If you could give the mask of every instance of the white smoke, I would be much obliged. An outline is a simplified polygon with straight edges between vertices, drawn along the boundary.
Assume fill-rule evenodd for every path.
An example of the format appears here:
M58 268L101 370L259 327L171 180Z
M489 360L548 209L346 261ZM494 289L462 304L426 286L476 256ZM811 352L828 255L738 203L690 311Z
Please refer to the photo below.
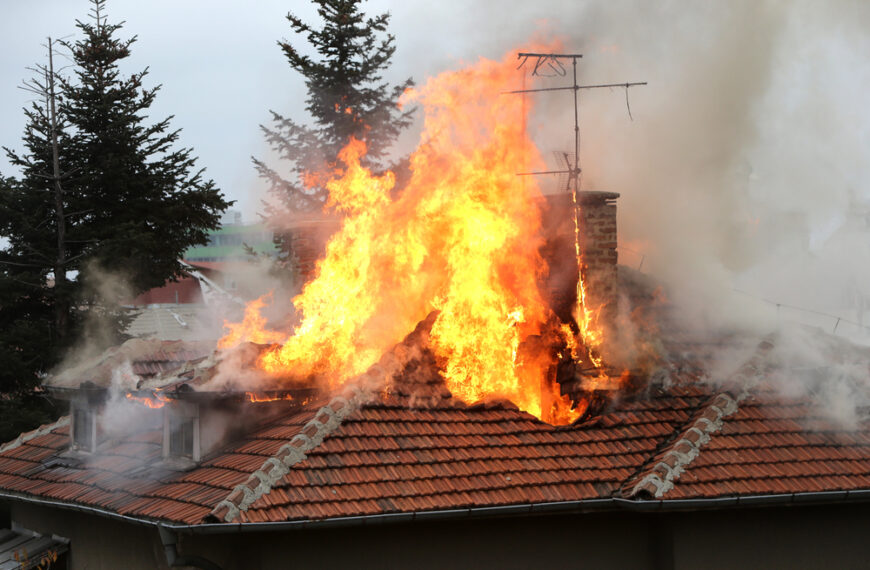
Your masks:
M581 84L648 81L649 85L630 89L631 121L623 89L580 91L582 188L619 192L620 261L649 274L664 285L669 301L680 308L681 326L705 335L712 330L740 330L759 335L779 329L777 356L787 379L778 381L784 392L812 395L828 413L850 426L863 417L859 410L870 383L867 367L845 343L833 350L822 332L867 342L864 314L870 295L870 164L865 159L870 149L870 109L863 100L870 84L870 5L860 2L635 2L486 5L501 33L485 35L467 50L483 52L520 45L534 20L545 17L549 31L563 37L565 51L585 54L579 66ZM570 93L535 95L536 117L528 126L542 152L573 149L573 110ZM570 84L570 77L537 80L535 88ZM747 353L728 350L717 357L733 364ZM810 334L797 324L821 328Z
M162 415L159 410L154 410L140 403L129 400L126 395L135 390L140 379L134 372L130 360L126 360L112 369L111 382L108 389L108 396L103 411L100 415L100 436L111 439L117 438L146 429L154 429L158 427L162 419Z

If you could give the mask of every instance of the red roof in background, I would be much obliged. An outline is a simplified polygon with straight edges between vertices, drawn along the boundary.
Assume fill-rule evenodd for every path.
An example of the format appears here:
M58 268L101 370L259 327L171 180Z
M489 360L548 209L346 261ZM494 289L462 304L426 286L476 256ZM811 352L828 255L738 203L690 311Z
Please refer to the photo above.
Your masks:
M162 286L153 288L140 294L134 299L124 304L140 307L153 304L190 304L203 302L200 285L198 279L185 275L174 281L168 281ZM184 260L187 264L209 275L214 272L225 271L230 268L245 266L246 262L214 262L188 261Z
M154 304L183 304L202 303L203 301L199 281L192 277L185 276L174 282L169 280L162 286L145 291L127 304L139 307Z
M212 271L224 271L230 267L234 267L243 266L250 263L244 261L226 262L190 261L184 259L184 263L188 264L196 269Z
M177 523L299 521L359 516L619 498L641 502L654 498L662 500L870 489L870 424L861 424L855 431L825 421L823 413L806 399L787 399L767 389L763 382L750 390L721 391L700 385L651 387L639 398L618 402L612 410L577 426L553 427L504 403L468 407L446 396L430 408L411 409L402 390L358 404L353 393L285 413L206 457L198 467L186 472L170 471L160 462L162 435L157 428L106 444L88 463L65 462L56 457L68 447L68 427L64 422L35 431L0 449L0 487L8 493L91 506L124 515Z

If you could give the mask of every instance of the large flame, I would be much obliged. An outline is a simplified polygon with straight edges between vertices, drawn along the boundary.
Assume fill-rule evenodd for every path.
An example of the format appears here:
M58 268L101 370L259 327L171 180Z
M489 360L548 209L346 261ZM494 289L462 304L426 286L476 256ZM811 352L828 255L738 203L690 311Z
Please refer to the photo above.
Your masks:
M239 323L224 322L224 327L228 331L218 342L217 349L223 349L233 347L244 341L266 344L284 342L288 336L284 333L267 328L267 319L260 313L265 305L271 301L271 293L257 299L246 304L243 320Z
M545 331L553 317L539 293L537 280L547 269L539 254L539 189L533 181L516 174L542 166L542 159L522 129L530 106L518 97L499 95L519 82L515 51L499 62L483 59L474 66L436 76L421 88L407 92L402 102L422 105L425 115L422 143L409 159L413 176L397 197L393 197L394 174L375 175L359 164L365 153L365 143L353 139L338 157L341 164L328 184L328 207L342 215L343 225L327 245L325 257L317 265L316 276L293 301L301 319L292 334L277 348L263 354L258 365L275 376L321 376L334 387L371 366L433 310L439 311L428 338L449 389L455 396L470 402L490 397L505 397L535 416L554 423L567 423L577 418L583 410L572 410L568 398L560 396L551 355L543 351L537 355L518 350L522 342ZM265 333L258 306L251 306L243 324L233 326L221 346L271 337Z

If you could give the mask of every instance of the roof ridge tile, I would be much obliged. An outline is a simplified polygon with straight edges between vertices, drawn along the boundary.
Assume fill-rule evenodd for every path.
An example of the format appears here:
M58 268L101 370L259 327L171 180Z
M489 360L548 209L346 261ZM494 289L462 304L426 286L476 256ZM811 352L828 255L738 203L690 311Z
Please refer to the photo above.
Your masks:
M772 337L767 337L760 342L754 354L726 379L725 384L734 386L734 390L740 390L735 397L726 391L714 396L698 414L688 428L683 429L679 436L668 445L666 449L653 457L653 461L659 459L650 469L629 481L627 486L631 488L628 498L642 498L645 494L659 499L673 488L675 483L690 463L698 457L702 447L709 443L713 434L721 430L725 419L737 413L740 402L750 397L752 389L758 385L766 367L766 358L774 346Z
M298 433L287 443L281 446L275 455L265 460L260 468L250 474L246 481L236 486L229 495L212 509L209 516L230 523L259 498L269 493L274 485L289 472L291 467L307 459L307 453L321 444L324 438L333 432L347 416L358 409L369 394L355 386L349 386L342 394L333 398L315 413L314 418L300 428Z
M685 469L700 453L700 448L710 440L710 436L721 428L723 419L737 411L737 401L724 391L716 396L681 435L667 447L665 451L657 455L661 459L641 477L639 481L631 486L629 497L635 498L645 493L659 499L669 491Z

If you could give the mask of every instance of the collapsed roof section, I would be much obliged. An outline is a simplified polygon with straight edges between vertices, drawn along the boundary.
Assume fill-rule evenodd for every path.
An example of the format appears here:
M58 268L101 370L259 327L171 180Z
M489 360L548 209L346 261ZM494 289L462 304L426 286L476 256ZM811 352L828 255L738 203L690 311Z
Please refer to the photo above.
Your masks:
M102 353L65 368L57 374L48 377L45 384L48 389L77 389L86 381L100 388L110 388L114 380L120 389L134 389L140 381L152 380L170 375L185 366L203 360L213 352L214 343L189 341L170 341L133 338L119 346L110 348Z

